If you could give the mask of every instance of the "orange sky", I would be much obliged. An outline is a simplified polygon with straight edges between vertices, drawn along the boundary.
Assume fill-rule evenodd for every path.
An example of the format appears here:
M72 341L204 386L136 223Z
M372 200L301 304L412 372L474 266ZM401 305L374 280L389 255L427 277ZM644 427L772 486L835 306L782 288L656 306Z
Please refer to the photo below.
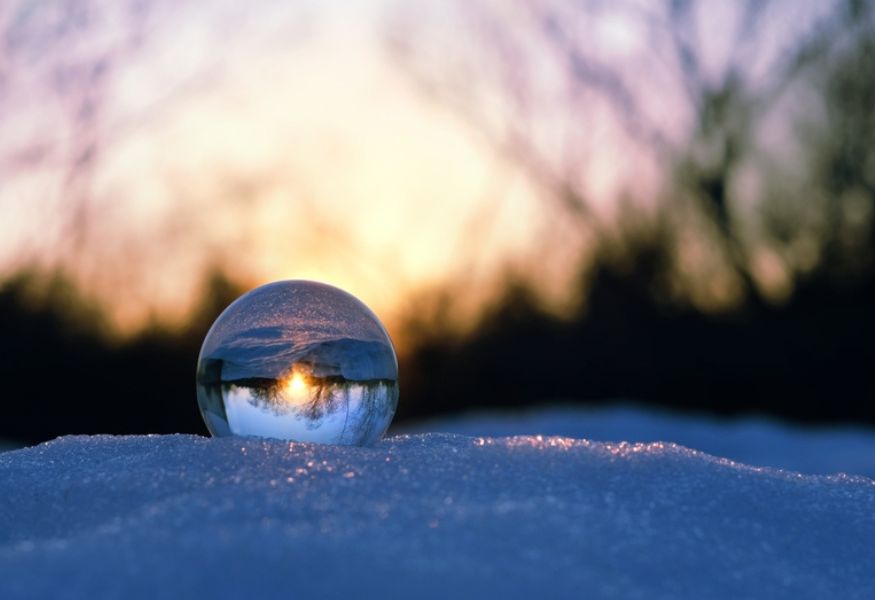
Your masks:
M0 144L9 156L48 134L58 156L34 169L11 169L11 179L0 190L1 261L7 270L26 260L65 265L78 275L89 293L103 302L121 330L135 329L154 313L171 320L183 319L197 292L203 267L214 262L252 283L295 277L327 281L355 293L391 322L411 293L453 278L465 278L473 309L487 295L501 268L530 255L545 226L530 184L501 161L451 112L426 101L384 51L381 24L388 2L371 2L340 9L283 12L249 19L225 41L216 35L216 22L235 19L233 3L220 4L202 19L204 10L161 8L143 47L124 57L101 88L100 155L87 188L93 210L82 251L71 253L62 224L71 204L65 167L77 135L64 102L44 87L51 70L69 56L86 61L114 43L100 47L87 36L57 44L55 58L39 62L36 74L18 74L16 124L4 130ZM125 29L116 18L91 26L106 37L123 40Z
M10 272L23 264L66 267L92 297L102 302L121 331L133 331L153 316L180 323L194 303L206 266L218 265L252 284L287 278L310 278L335 284L360 297L389 323L411 307L411 294L452 279L465 282L464 310L475 311L493 290L504 268L523 265L553 303L566 302L570 278L575 276L581 240L544 216L543 199L525 175L504 161L454 112L427 100L386 52L385 19L397 5L393 0L373 0L323 7L317 2L265 2L257 12L230 0L204 4L152 0L148 15L132 21L122 2L82 2L81 32L61 26L76 21L59 3L27 11L28 2L13 2L0 9L0 24L18 36L19 48L0 57L0 72L6 79L0 138L0 272ZM617 144L610 126L593 106L593 147L581 176L600 206L631 182L639 186L656 175ZM609 58L648 50L627 20L606 13L591 32ZM87 229L78 246L71 238L70 219L82 197L87 200ZM97 157L90 169L69 169L92 135L97 141ZM77 127L75 116L84 114L88 127Z

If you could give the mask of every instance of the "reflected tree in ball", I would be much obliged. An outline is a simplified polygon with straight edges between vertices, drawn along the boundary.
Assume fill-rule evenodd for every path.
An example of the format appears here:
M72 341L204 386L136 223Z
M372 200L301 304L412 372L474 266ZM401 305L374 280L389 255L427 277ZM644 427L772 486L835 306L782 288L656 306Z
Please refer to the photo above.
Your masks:
M197 374L197 396L201 414L213 436L249 435L319 443L363 445L375 442L383 435L394 415L398 398L397 359L389 336L377 317L358 299L334 286L308 281L280 281L254 289L235 301L218 317L205 338L198 361Z

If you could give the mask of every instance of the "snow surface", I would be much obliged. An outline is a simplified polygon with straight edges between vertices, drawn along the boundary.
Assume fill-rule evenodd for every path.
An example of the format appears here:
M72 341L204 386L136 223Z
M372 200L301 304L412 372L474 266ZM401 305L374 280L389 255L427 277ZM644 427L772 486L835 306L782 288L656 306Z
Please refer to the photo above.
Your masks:
M762 417L723 418L659 410L631 405L587 408L557 405L528 411L477 412L413 424L397 429L397 433L447 432L468 435L503 436L541 434L604 441L650 442L669 441L714 455L753 465L779 468L811 474L832 474L841 472L866 476L875 479L875 429L844 425L826 426L807 426L793 425Z
M39 446L0 454L0 598L41 597L97 598L206 597L380 597L799 598L875 598L875 481L863 477L810 475L746 466L667 443L613 444L554 437L483 438L448 434L398 435L366 449L242 438L207 439L195 436L65 437Z

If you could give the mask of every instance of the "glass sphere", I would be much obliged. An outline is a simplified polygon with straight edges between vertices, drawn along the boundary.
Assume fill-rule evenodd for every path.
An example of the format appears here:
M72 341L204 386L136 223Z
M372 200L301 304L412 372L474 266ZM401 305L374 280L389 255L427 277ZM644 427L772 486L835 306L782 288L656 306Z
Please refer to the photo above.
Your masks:
M338 288L317 282L295 280L270 283L246 293L226 308L211 327L202 345L197 368L197 398L202 417L213 436L246 435L331 444L362 445L373 443L383 435L394 415L398 398L397 360L390 338L378 318L359 300Z

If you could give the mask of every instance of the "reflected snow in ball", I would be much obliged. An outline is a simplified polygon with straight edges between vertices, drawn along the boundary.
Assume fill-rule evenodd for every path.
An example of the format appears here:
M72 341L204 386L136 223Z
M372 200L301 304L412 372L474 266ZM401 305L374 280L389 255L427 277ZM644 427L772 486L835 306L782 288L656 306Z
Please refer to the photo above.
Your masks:
M398 396L397 361L391 341L379 320L364 304L350 294L329 285L307 281L281 281L257 288L240 297L221 314L209 331L202 346L197 369L197 394L200 411L209 430L214 436L249 435L319 443L362 445L377 441L388 427L396 409Z

